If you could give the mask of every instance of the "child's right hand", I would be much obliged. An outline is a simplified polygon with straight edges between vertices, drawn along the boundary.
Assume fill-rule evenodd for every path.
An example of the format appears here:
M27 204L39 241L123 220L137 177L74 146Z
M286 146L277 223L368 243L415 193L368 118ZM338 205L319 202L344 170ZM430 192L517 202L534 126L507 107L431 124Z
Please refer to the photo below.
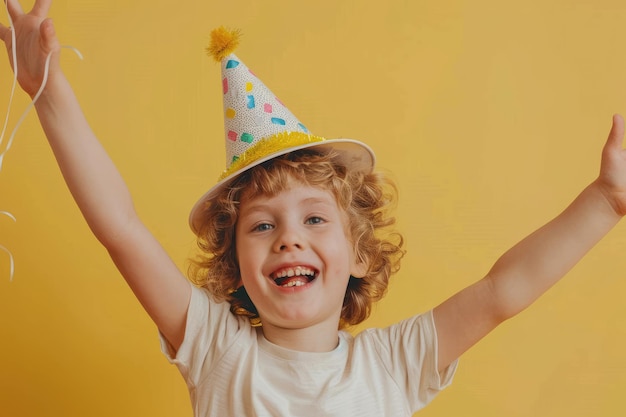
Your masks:
M13 68L13 48L11 31L15 31L18 74L18 81L23 90L32 97L36 94L42 83L44 72L45 62L49 54L52 53L49 71L49 78L60 72L58 58L60 47L51 19L46 17L51 4L52 0L37 0L29 13L25 13L17 0L5 0L14 26L9 28L0 23L0 37L4 42Z

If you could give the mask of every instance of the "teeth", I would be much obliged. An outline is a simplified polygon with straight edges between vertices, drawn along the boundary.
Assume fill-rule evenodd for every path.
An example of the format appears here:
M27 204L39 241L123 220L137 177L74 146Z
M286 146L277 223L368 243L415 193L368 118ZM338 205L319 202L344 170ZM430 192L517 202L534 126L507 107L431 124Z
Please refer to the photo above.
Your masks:
M283 287L287 287L302 286L306 284L302 281L298 280L293 280L281 286Z
M313 276L314 274L313 270L312 270L308 268L298 266L298 267L293 268L289 268L278 273L276 275L277 278L281 278L297 276L301 276L305 275L309 276Z

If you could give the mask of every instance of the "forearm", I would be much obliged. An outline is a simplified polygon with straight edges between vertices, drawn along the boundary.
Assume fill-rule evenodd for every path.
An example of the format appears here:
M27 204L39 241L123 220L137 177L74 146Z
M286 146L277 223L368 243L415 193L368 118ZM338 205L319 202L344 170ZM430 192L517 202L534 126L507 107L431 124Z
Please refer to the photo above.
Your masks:
M114 242L132 219L136 218L131 198L127 188L117 169L95 136L83 114L76 97L68 81L62 74L58 73L49 82L36 105L38 116L68 187L87 222L98 239L106 246Z
M499 312L503 319L511 317L527 307L561 278L598 242L616 225L621 218L604 195L598 181L589 185L560 215L524 239L504 254L493 266L486 279L491 281L493 292Z

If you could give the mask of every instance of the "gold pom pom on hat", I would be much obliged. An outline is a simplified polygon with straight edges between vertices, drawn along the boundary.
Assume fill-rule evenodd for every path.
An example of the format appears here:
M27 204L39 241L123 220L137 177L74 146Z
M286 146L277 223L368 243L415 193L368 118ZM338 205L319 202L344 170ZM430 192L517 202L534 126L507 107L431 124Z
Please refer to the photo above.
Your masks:
M237 29L229 29L223 26L220 26L212 31L210 35L211 39L210 45L206 49L208 55L212 57L216 62L220 62L237 48L239 44L241 36L241 31Z

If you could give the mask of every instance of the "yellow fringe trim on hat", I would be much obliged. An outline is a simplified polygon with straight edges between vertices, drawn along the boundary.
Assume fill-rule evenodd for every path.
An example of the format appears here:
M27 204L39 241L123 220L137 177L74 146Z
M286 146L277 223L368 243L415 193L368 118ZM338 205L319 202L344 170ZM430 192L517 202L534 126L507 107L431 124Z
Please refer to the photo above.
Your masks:
M233 161L229 167L220 175L218 181L220 181L237 171L242 169L260 159L282 151L287 151L292 148L311 143L324 142L325 138L300 132L281 132L260 140L255 144L240 155L237 160Z
M212 40L206 50L209 56L213 57L217 62L221 62L224 58L232 53L237 48L242 33L237 29L233 30L225 28L224 26L220 26L212 31L210 35Z

